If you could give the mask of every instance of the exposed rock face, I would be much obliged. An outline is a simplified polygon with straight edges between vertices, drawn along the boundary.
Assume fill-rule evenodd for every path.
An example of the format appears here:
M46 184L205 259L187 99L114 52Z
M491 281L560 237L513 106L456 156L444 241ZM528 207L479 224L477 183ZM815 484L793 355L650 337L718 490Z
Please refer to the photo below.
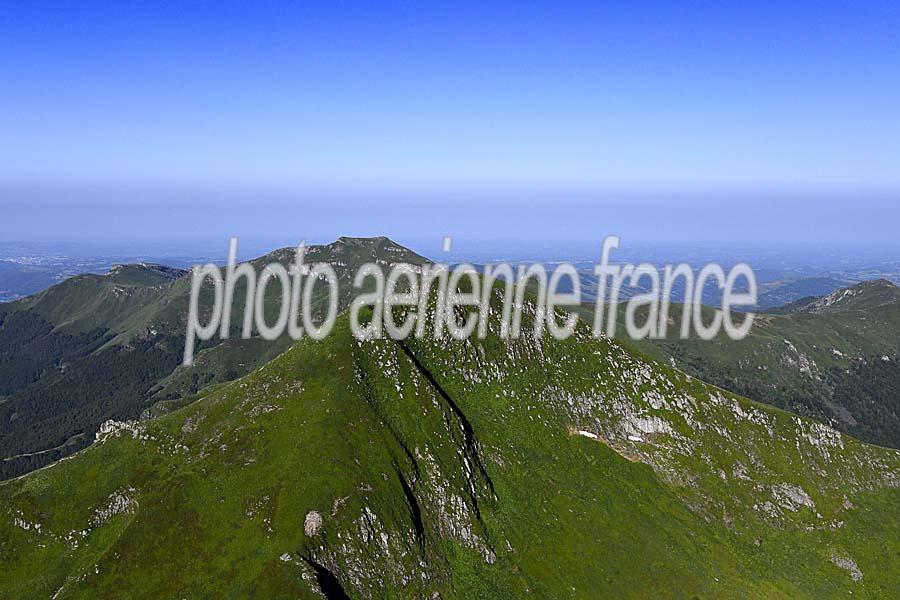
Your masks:
M111 435L116 435L120 432L126 432L131 434L133 438L145 440L149 439L145 434L145 429L143 424L135 420L131 420L122 422L110 419L101 424L95 435L95 441L99 441Z
M311 511L305 516L304 527L304 533L309 537L313 537L317 535L323 524L323 519L321 514L316 511Z
M777 503L788 510L796 512L801 507L815 508L815 504L808 494L804 490L798 486L785 483L773 487L772 490Z
M90 521L91 526L96 527L106 522L113 516L120 514L133 513L137 507L137 501L131 496L136 491L132 488L128 488L127 490L115 492L109 496L108 502L106 506L96 510Z
M815 380L821 381L822 377L818 366L815 361L797 349L791 341L785 339L786 348L781 358L783 364L789 367L796 368L803 374Z
M831 558L834 565L840 568L849 571L851 579L855 582L862 580L864 576L853 559L849 557L840 557L836 556Z

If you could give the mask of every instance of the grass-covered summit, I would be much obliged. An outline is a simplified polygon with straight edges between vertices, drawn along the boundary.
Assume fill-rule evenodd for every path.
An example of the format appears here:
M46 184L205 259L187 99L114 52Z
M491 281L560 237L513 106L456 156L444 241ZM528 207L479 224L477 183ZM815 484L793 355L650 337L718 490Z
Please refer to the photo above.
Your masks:
M0 486L0 596L21 598L294 597L360 598L837 597L889 597L900 585L900 453L863 444L820 424L730 394L642 358L605 339L592 339L584 328L569 340L500 340L494 327L486 340L416 339L359 342L350 336L346 318L340 318L335 332L323 342L302 341L262 368L237 381L208 389L197 402L155 420L107 425L98 444L68 459Z
M55 461L91 443L100 425L108 419L129 420L146 413L158 413L185 401L205 386L232 380L261 366L291 346L288 335L270 344L257 337L243 340L236 333L226 340L217 337L200 346L194 368L181 369L192 277L189 272L151 264L114 266L107 275L82 274L27 298L0 306L0 479L16 476ZM327 262L335 269L340 285L339 308L345 308L351 300L353 275L362 263L373 262L387 266L402 262L420 264L426 259L384 237L368 238L341 238L329 244L306 247L307 262ZM295 248L283 248L249 261L258 273L270 262L293 263ZM236 287L232 321L235 331L240 327L247 282L242 278ZM264 305L267 316L278 311L281 294L276 285L268 287ZM324 304L325 289L321 285L312 301L314 312ZM209 292L201 295L201 311L210 311L213 301Z

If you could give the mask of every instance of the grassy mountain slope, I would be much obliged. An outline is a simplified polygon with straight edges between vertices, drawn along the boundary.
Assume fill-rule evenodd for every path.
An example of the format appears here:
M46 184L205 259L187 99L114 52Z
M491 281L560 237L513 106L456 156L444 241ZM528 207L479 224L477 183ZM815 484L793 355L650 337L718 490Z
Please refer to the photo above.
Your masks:
M487 340L355 341L342 317L335 333L322 342L303 341L244 379L206 390L197 402L155 420L120 424L84 453L0 486L0 554L6 567L0 575L0 595L19 597L376 597L442 598L747 597L884 597L900 585L899 453L859 443L820 424L728 394L626 351L614 341L591 339L583 329L569 341L499 340L495 322Z
M199 391L204 386L234 379L264 364L294 343L287 335L273 344L260 344L258 339L238 340L247 288L243 278L236 287L232 312L232 339L224 343L218 337L200 345L198 365L188 372L179 368L182 359L192 277L185 271L147 264L115 267L108 275L86 275L75 277L36 295L0 307L0 479L14 476L49 463L91 442L100 424L109 419L134 419L144 411L158 411ZM342 238L331 244L307 248L306 263L327 262L335 268L340 285L339 309L349 305L353 277L359 265L372 261L385 265L400 262L420 264L426 259L383 238ZM281 249L251 261L258 272L273 260L287 265L294 261L294 249ZM274 322L281 300L278 285L270 285L265 298L267 319ZM324 311L326 288L318 286L312 302L314 312ZM210 289L201 294L201 314L213 304Z
M798 277L780 278L773 281L760 281L758 291L758 304L759 310L768 310L788 304L804 298L816 297L829 294L840 288L846 287L850 283L846 280L829 277L807 277ZM758 277L761 272L757 271Z
M624 342L656 358L712 383L745 396L823 421L867 441L893 447L900 446L900 289L884 280L857 284L821 298L806 299L779 310L779 314L758 314L749 337L734 342L723 335L713 341L671 339ZM669 332L677 332L681 321L681 306L672 308L673 323Z
M900 288L884 278L860 283L849 287L843 287L830 294L818 297L814 296L803 298L772 311L777 314L813 313L822 314L869 310L887 306L894 306L900 303Z
M101 329L116 333L122 333L139 324L148 307L151 311L156 301L162 297L168 285L187 274L184 270L150 264L116 265L107 275L86 274L73 277L34 295L5 305L0 305L0 313L8 314L26 312L40 317L53 325L54 329L76 334Z

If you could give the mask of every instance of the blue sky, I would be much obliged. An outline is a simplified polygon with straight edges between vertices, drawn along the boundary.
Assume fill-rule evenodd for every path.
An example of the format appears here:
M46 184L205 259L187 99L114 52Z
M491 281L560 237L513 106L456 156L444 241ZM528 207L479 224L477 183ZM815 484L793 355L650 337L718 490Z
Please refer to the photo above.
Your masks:
M506 221L513 235L551 238L628 227L636 212L661 215L655 224L632 228L634 235L648 237L777 239L834 236L894 239L900 213L900 10L896 2L770 4L766 3L674 2L562 3L387 3L260 4L194 3L162 7L154 3L19 3L0 12L0 201L7 209L0 236L39 239L83 234L145 236L165 227L190 236L191 226L173 227L216 205L213 235L287 233L305 222L326 235L357 232L424 233L442 229L422 224L445 212L447 233L491 234L490 227L468 227L459 206ZM735 211L743 207L776 212L744 226L727 217L710 219L707 228L687 221L720 209ZM269 206L269 214L246 218L246 206ZM375 204L384 210L366 219L357 214ZM39 210L58 214L37 225ZM578 215L570 226L557 213Z

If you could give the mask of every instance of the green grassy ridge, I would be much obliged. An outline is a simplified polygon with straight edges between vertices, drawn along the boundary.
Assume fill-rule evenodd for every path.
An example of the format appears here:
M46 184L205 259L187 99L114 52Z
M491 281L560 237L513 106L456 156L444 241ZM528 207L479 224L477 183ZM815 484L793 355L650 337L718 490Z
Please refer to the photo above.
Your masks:
M113 268L108 275L80 275L28 298L0 306L0 373L6 383L0 408L0 447L4 460L0 464L0 478L8 478L39 467L85 446L104 420L135 418L145 411L157 413L197 392L202 387L231 380L263 365L294 343L286 334L274 343L263 342L258 336L239 340L246 295L246 279L238 280L231 315L231 338L225 341L217 337L199 345L200 361L191 369L180 368L192 280L187 272L154 265L122 265ZM306 264L329 262L339 276L339 309L346 308L353 293L352 279L360 264L372 261L387 267L398 262L422 264L425 259L383 237L373 238L342 238L330 244L306 248ZM286 247L250 261L257 273L270 262L292 265L296 249ZM267 288L264 312L270 323L281 308L281 291L274 285ZM320 319L327 304L326 287L318 285L312 299L313 319ZM206 316L214 304L211 285L200 294L200 314ZM62 445L74 436L79 436L80 444Z
M809 437L831 435L815 423L727 394L634 355L612 341L589 339L584 331L566 342L500 341L495 331L484 341L418 340L357 342L350 337L343 316L334 335L321 342L302 341L266 366L240 380L204 392L195 403L162 418L137 425L138 439L127 432L116 433L67 461L0 486L5 514L0 521L0 552L7 568L0 577L0 591L18 597L102 597L217 596L316 597L315 573L304 557L332 573L350 597L522 597L788 597L885 596L898 580L897 454L840 436L841 446L818 447ZM817 506L772 515L755 508L781 483L802 487ZM82 529L116 492L133 498L137 505L95 527L73 548L64 535ZM626 437L636 420L655 417L669 423L671 433L643 434L640 443ZM865 575L858 583L831 562L835 556L850 556ZM305 536L302 523L311 509L323 514L323 527L315 536ZM39 534L13 524L16 518L43 524ZM571 434L574 429L592 430L606 443ZM756 485L733 474L739 462Z
M68 333L83 333L99 328L119 334L143 322L141 317L149 313L145 309L154 307L174 281L184 276L187 272L153 265L124 265L115 267L107 275L87 274L75 276L32 296L0 306L3 312L29 311L40 316Z
M900 288L887 279L878 279L858 283L851 286L841 288L830 294L823 296L812 296L801 299L771 311L776 314L823 313L836 313L848 311L867 310L900 303Z
M845 279L826 276L817 277L807 276L794 276L765 282L758 282L758 305L761 311L772 310L801 300L828 294L840 288L845 287L851 283ZM761 275L757 271L757 276Z
M151 328L175 335L184 335L192 279L187 271L148 264L116 265L107 275L87 274L75 276L32 296L10 303L0 305L0 314L29 310L69 333L83 333L98 328L111 332L116 336L113 343L125 343L135 336L146 335ZM398 263L423 264L428 260L384 237L366 238L343 237L330 244L307 246L305 263L328 262L336 269L340 285L339 305L345 307L353 294L352 281L358 267L367 261L387 266ZM293 264L296 248L282 248L248 261L258 273L265 265L275 261L287 267ZM242 277L235 289L231 319L234 331L240 331L247 282ZM265 314L271 322L280 307L280 292L272 285L265 297ZM212 289L207 286L200 296L201 313L213 305ZM323 290L319 289L314 304L318 304Z
M620 330L622 343L711 383L732 391L829 424L872 443L900 448L900 396L887 394L876 403L837 391L859 388L868 384L864 379L873 365L888 362L884 369L877 370L883 387L900 391L900 302L882 302L862 294L852 298L854 306L814 313L758 314L748 337L737 342L722 335L709 341L693 338L677 339L682 314L681 305L673 305L670 313L673 318L667 339L632 341ZM704 308L705 317L710 319L713 309ZM849 289L869 289L864 283Z
M246 296L246 282L242 279L236 284L230 321L232 337L228 341L216 339L197 345L200 350L194 366L187 368L178 368L161 381L152 391L153 400L176 399L197 391L197 387L231 380L265 364L275 356L288 349L294 342L287 334L272 342L263 341L254 330L252 339L240 339ZM338 310L347 308L355 294L353 282L357 270L363 264L373 262L385 268L400 263L419 265L427 263L426 259L385 237L363 238L342 237L330 244L307 246L305 253L305 264L310 265L317 262L328 262L335 269L338 281ZM184 333L190 290L190 278L184 278L174 284L154 321L160 329L179 334ZM249 261L258 273L268 264L274 262L290 267L295 259L295 248L283 248ZM267 291L264 313L268 322L274 322L281 307L281 298L276 286L271 286ZM325 287L318 285L312 297L313 321L320 320L327 308L328 300ZM213 305L212 291L207 286L200 294L201 313Z

